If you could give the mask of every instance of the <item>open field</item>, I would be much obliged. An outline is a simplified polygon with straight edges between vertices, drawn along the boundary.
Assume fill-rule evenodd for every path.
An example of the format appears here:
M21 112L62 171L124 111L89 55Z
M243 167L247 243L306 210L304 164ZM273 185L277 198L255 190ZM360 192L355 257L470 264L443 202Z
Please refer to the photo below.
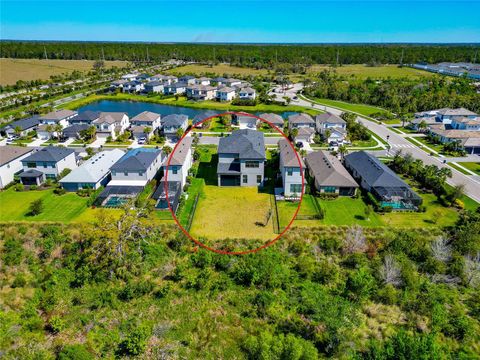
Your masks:
M66 73L70 73L75 70L82 71L87 71L92 70L94 61L90 60L51 60L29 59L10 59L2 58L0 61L0 85L9 85L14 84L19 80L27 81L36 80L48 80L53 75L58 75ZM126 65L127 61L105 61L106 67L114 67L112 66L122 67Z
M257 187L222 187L207 185L204 189L197 206L191 230L192 235L199 238L203 237L212 240L231 238L240 238L269 240L275 237L273 230L272 219L270 218L266 226L262 226L255 224L258 222L263 223L267 217L267 215L270 210L270 195L265 193L259 193Z
M213 66L204 65L198 64L191 64L179 67L178 67L166 72L175 75L192 74L196 75L207 74L214 74L218 76L229 75L227 76L239 75L243 76L254 75L266 75L269 71L265 69L261 69L245 68L233 66L226 64L220 64Z
M385 78L389 77L394 78L400 78L404 77L415 78L430 77L434 75L426 71L405 67L400 68L396 65L386 65L375 67L371 67L361 64L349 65L345 65L337 67L333 67L328 65L321 65L317 64L312 66L308 69L308 73L317 73L326 70L336 71L340 75L349 76L360 79L365 79L369 77L374 78Z

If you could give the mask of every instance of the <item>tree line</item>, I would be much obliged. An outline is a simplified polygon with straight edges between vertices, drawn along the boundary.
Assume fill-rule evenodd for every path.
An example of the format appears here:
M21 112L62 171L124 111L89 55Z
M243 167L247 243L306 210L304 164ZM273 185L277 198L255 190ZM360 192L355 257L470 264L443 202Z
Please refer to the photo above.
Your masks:
M91 60L118 60L156 62L174 58L187 61L204 62L226 62L241 66L261 68L269 68L277 64L291 64L296 65L292 70L300 71L304 68L298 65L325 64L392 64L421 62L436 63L444 61L455 62L463 61L468 62L474 62L475 54L480 48L477 44L320 44L316 45L288 44L202 44L180 43L171 44L155 43L82 42L40 41L7 41L1 41L0 56L4 58L21 58Z

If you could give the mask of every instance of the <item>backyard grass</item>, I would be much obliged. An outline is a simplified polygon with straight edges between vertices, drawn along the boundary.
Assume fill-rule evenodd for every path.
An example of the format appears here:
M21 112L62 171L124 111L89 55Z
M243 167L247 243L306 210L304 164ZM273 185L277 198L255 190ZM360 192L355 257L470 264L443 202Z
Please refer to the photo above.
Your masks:
M237 75L242 76L247 76L251 75L255 76L260 75L266 75L269 71L265 69L261 69L247 68L232 66L228 64L220 64L212 66L207 65L195 64L191 64L179 67L178 67L166 72L168 73L176 75L193 74L197 76L205 74L210 74L218 76L228 75L229 76Z
M330 70L334 71L340 75L343 75L359 79L374 78L401 78L405 77L412 78L417 78L430 77L434 74L428 72L407 67L399 67L396 65L386 65L374 67L359 64L345 65L337 67L333 67L328 65L323 65L317 64L312 66L306 71L309 73L317 73L326 70Z
M0 73L0 85L9 85L14 84L19 80L27 81L34 80L46 80L50 79L50 76L73 72L74 70L85 71L89 71L93 69L94 60L51 60L29 59L10 59L2 58L0 61L0 67L2 70ZM105 61L106 68L109 68L114 66L123 67L128 63L124 61Z
M210 186L208 185L204 187L202 194L198 203L190 233L197 238L205 238L209 240L217 240L231 238L269 240L275 237L273 230L272 216L264 227L255 223L264 223L271 208L270 203L270 195L266 193L260 193L256 187L226 187Z

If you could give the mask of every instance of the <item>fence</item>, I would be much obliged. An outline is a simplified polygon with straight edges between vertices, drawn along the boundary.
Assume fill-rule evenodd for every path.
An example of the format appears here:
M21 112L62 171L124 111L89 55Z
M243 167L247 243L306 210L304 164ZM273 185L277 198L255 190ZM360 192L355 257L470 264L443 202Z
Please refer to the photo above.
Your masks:
M187 231L191 231L190 230L197 205L200 195L201 194L197 193L191 210L188 218L187 223L185 227Z
M273 194L271 195L270 196L270 201L272 210L272 220L273 230L275 234L280 234L279 218L278 213L277 203L276 198L274 194Z

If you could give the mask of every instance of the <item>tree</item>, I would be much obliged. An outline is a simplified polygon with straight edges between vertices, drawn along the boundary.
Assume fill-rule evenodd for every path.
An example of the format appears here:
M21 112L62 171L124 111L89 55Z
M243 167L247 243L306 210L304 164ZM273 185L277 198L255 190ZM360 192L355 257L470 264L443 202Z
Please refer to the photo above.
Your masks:
M465 265L464 270L467 283L469 285L475 286L480 285L480 252L476 252L478 253L474 256L469 254L464 257L464 261Z
M95 126L91 126L86 129L80 131L80 136L84 142L88 142L94 139L96 134L96 130Z
M175 133L178 139L180 139L184 134L184 130L182 128L178 128L180 129L177 129L176 133Z
M166 145L162 148L162 151L168 155L172 152L173 149L170 146Z
M298 134L298 128L293 128L290 133L290 134L292 138L292 139L296 139L296 138Z
M400 286L402 283L401 274L401 270L398 264L392 255L389 254L385 256L384 261L380 269L380 276L386 285L390 284L396 287Z
M96 60L93 65L93 69L97 72L102 72L105 67L105 62L102 60Z
M339 146L338 151L340 154L343 161L345 156L347 153L348 155L348 147L347 149L346 145L342 144L343 145Z
M20 136L22 132L22 128L21 127L17 125L18 126L15 126L14 130L15 134L19 137Z
M432 256L438 261L444 262L445 263L451 260L452 256L452 249L447 238L443 236L439 236L432 242L431 247Z
M346 232L343 248L344 253L348 254L359 253L364 253L367 249L366 237L363 233L362 227L358 225L355 225L348 228Z
M49 138L52 138L52 134L54 131L54 127L50 124L48 124L45 128L45 129L49 135Z
M43 212L44 208L43 200L42 199L38 199L31 202L29 209L29 213L31 216L35 216L38 215Z
M60 124L56 124L54 127L54 131L56 132L57 136L58 139L62 138L63 130L63 126Z
M152 129L151 127L147 126L145 128L144 126L143 133L147 136L151 133Z

